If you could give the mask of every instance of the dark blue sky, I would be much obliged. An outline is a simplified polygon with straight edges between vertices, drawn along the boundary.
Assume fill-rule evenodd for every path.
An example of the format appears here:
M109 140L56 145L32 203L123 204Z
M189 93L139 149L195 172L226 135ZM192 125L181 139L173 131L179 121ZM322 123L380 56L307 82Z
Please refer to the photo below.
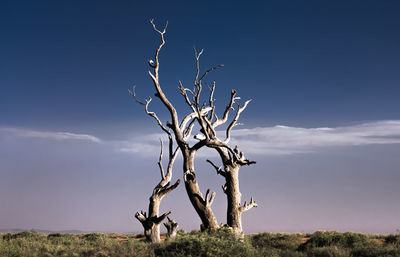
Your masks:
M208 81L217 83L217 108L222 109L232 88L236 88L241 99L254 99L240 118L246 125L232 137L258 164L241 172L243 201L253 195L261 206L244 216L246 232L265 231L313 231L319 229L353 230L365 232L391 233L400 228L398 198L399 193L400 93L400 1L201 1L12 1L1 1L0 9L0 207L0 227L118 231L140 231L140 224L131 217L136 210L145 209L152 185L158 182L157 160L158 146L158 129L128 94L127 89L136 84L138 95L144 98L154 93L148 74L147 60L152 58L159 39L148 22L152 17L160 28L168 21L166 44L161 53L160 83L181 114L188 110L177 90L178 79L190 88L194 77L193 47L204 50L201 60L202 70L221 63L226 66L208 76ZM182 187L162 203L162 209L171 209L184 230L197 229L199 222L192 210ZM198 162L200 187L204 192L208 186L217 192L215 208L219 221L224 222L225 203L220 187L222 182L203 161L210 153L203 153ZM165 122L169 116L155 98L151 106ZM181 177L180 162L173 177ZM259 220L266 221L260 228Z
M163 81L172 98L176 92L177 79L190 85L194 75L193 46L206 49L201 62L203 69L221 63L226 64L223 69L210 76L210 81L216 79L219 99L223 100L231 88L237 88L241 97L254 99L247 117L252 122L270 124L277 122L303 126L346 122L354 120L399 119L400 46L399 19L400 3L393 1L278 1L235 3L221 1L192 3L187 1L170 3L163 1L146 3L142 1L3 1L1 8L0 84L2 91L0 105L1 124L29 125L46 123L65 125L65 123L125 122L132 119L132 103L125 90L135 83L145 96L150 85L147 75L146 60L152 57L154 47L158 39L148 23L149 18L155 18L159 27L169 20L167 44L161 56ZM260 111L265 115L261 121L257 116Z

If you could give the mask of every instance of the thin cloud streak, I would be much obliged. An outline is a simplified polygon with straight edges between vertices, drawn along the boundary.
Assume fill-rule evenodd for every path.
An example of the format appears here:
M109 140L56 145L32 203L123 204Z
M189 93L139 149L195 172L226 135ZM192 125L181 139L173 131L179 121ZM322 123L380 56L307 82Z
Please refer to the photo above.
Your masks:
M289 155L303 153L311 153L323 148L342 146L359 146L377 144L396 144L400 143L400 120L394 120L392 121L380 121L364 123L356 125L331 128L309 128L291 127L278 125L273 127L259 127L248 129L239 129L232 131L232 137L230 145L238 145L242 151L249 155ZM119 148L119 151L129 153L138 153L144 155L154 155L154 151L159 151L158 139L163 134L152 134L148 136L144 135L131 142L123 142L124 146ZM208 156L214 152L209 151L198 153L203 156Z
M100 143L103 141L97 137L91 135L85 134L79 134L67 132L59 132L43 131L39 131L26 129L14 128L10 128L0 127L0 132L2 132L13 136L20 137L40 138L45 139L56 140L60 141L65 140L81 140L88 141L96 143Z
M302 153L313 152L324 147L347 146L358 146L376 144L395 144L400 143L400 121L380 121L376 122L370 122L357 125L332 128L304 128L281 126L237 130L233 132L232 144L238 144L247 154L272 155L280 155Z
M400 120L394 120L392 121L380 121L364 123L356 125L331 128L308 128L292 127L279 125L272 127L259 127L248 129L241 129L233 130L230 144L231 146L238 145L242 151L248 155L287 155L316 152L318 150L324 148L342 146L346 147L379 144L400 144ZM78 140L97 143L102 143L107 145L119 152L124 153L139 154L143 156L152 156L160 151L160 139L167 140L164 134L160 133L145 134L126 140L121 141L103 140L95 136L87 134L81 134L66 132L38 131L18 128L0 127L0 133L18 137L23 137L38 138L61 141L66 140ZM200 151L198 155L204 157L208 157L212 155L214 151ZM190 141L191 145L196 142L193 138ZM219 134L223 134L222 130Z

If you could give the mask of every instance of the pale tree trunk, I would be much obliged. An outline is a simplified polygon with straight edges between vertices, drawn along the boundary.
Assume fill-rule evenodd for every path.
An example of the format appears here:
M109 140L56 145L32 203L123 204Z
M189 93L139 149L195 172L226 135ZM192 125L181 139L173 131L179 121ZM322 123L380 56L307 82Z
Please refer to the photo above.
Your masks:
M240 235L242 232L242 225L241 218L242 212L240 211L241 197L241 193L239 187L239 177L238 179L239 171L239 167L232 168L228 168L226 171L226 177L225 175L226 182L225 187L226 187L225 191L227 198L227 225L232 228L235 235Z
M225 180L226 178L226 192L228 205L227 212L227 225L231 227L236 237L243 237L242 220L242 214L246 211L252 208L257 206L256 202L255 202L252 197L249 203L245 203L241 206L241 193L239 187L239 172L240 166L234 167L227 167Z

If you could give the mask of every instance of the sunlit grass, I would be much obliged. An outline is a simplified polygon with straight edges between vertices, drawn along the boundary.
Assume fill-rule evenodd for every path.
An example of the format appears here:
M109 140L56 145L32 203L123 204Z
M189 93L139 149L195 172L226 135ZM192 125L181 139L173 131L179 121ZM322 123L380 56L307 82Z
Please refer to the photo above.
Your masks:
M229 229L221 229L215 232L203 232L195 231L188 233L180 231L175 239L167 239L158 244L146 243L142 235L112 233L112 234L95 233L83 234L44 234L27 232L0 234L0 257L14 257L27 256L31 257L42 256L69 256L99 257L112 256L118 257L139 256L228 256L260 256L309 257L340 256L347 257L400 256L400 235L369 235L358 233L341 233L332 231L326 232L316 232L312 234L264 233L245 236L243 240L236 240Z

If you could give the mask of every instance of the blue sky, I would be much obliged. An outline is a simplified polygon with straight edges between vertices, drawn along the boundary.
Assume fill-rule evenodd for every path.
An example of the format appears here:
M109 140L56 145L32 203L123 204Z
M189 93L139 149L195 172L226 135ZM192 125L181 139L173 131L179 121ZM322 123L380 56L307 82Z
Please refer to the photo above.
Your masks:
M177 90L178 80L190 86L194 77L193 47L204 50L201 60L201 69L223 63L225 67L209 75L208 81L217 83L216 104L222 110L233 87L243 99L253 100L241 117L242 127L235 132L233 140L258 164L241 171L241 187L244 198L255 197L261 207L244 214L244 227L247 232L268 231L312 231L320 229L351 230L366 232L393 233L400 227L398 199L400 178L398 153L400 149L400 79L399 72L400 64L399 3L394 1L274 1L235 3L224 1L215 2L117 1L2 1L0 11L0 207L0 228L76 229L110 231L141 231L140 225L133 217L134 212L147 208L147 199L159 178L156 164L160 131L128 94L127 89L135 85L139 96L146 97L154 93L147 71L147 59L152 58L159 39L148 22L152 17L160 27L168 20L167 43L161 54L161 82L168 96L181 113L189 112ZM187 230L198 228L200 222L191 209L183 188L179 187L162 201L162 210L171 209L176 220ZM212 152L206 150L199 153L197 164L202 191L209 187L217 192L215 208L220 223L225 221L225 201L220 186L223 182L204 161ZM151 106L165 122L168 115L155 98ZM174 174L175 179L181 177L179 159Z

